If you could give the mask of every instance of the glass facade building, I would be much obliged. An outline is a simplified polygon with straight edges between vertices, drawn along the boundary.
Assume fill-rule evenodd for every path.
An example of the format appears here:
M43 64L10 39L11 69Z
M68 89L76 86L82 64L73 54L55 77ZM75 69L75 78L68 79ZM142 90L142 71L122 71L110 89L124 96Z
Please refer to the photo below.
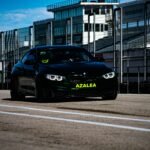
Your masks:
M10 74L12 66L23 56L25 52L29 50L33 45L33 34L32 27L25 27L27 28L13 29L15 30L5 31L0 33L0 61L2 64L2 72L0 72L1 76L0 74L1 79L0 80L4 82L0 82L3 83L5 83L5 85L9 82ZM0 84L2 87L3 85Z
M26 27L28 28L23 28L16 30L18 31L17 34L17 42L18 46L17 44L19 50L18 55L19 60L25 53L26 52L31 48L33 47L33 27Z
M119 4L119 0L94 0L96 1L90 0L70 0L66 1L60 2L47 6L47 10L54 13L53 26L53 44L78 45L87 45L105 37L112 35L112 26L113 25L108 22L112 21L112 16L113 8L114 6ZM92 51L93 47L89 48L89 51Z
M51 45L51 39L52 41L51 37L52 29L51 27L52 23L52 19L45 19L47 20L37 21L33 23L34 37L34 46L45 45Z
M120 4L115 10L114 8L114 22L113 20L114 28L114 36L104 39L100 41L101 45L99 45L97 50L97 54L103 54L105 61L118 72L118 78L120 83L124 86L124 90L126 90L126 92L135 92L135 91L139 93L141 92L148 91L150 92L149 88L145 88L145 89L142 87L150 87L150 1L148 0L136 0L138 1L134 1Z

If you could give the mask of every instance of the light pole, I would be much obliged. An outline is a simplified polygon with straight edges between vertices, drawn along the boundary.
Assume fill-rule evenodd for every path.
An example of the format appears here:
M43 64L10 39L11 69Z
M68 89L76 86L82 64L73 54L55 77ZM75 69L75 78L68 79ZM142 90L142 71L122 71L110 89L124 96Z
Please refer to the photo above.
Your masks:
M70 44L73 45L73 18L71 16L70 21L70 25L71 29L70 30L71 40Z
M88 15L88 50L90 53L90 17L91 13L89 14Z
M95 20L95 13L93 7L90 11L90 13L88 15L88 51L91 52L90 49L90 33L91 29L90 20L90 16L93 16L93 29L92 27L93 31L93 55L95 58L96 46L95 37L96 33L95 35L96 28L95 23L96 18Z
M51 30L50 35L51 39L50 37L51 41L51 45L53 45L53 21L51 21L50 25L51 23L51 29L50 32Z
M121 13L120 14L120 24L119 22L120 28L120 59L119 57L120 63L120 83L123 83L123 31L122 27L123 17L123 8L117 8L114 10L114 14L113 16L114 22L113 20L114 24L113 32L114 40L114 46L113 44L114 48L113 47L114 51L114 54L113 52L114 58L114 69L116 69L116 34L117 36L116 31L117 33L116 24L116 20L117 12Z
M123 10L124 9L120 8L120 83L123 83L123 58L122 60L123 56L123 33L122 26L123 14L122 16L123 12Z
M95 38L95 12L93 12L93 54L95 58L96 47Z
M69 45L67 44L72 45L73 45L73 19L71 16L70 18L66 20L66 44Z
M113 44L113 66L115 72L116 70L116 13L117 9L116 8L113 12L113 41L114 39Z
M148 12L148 6L150 3L150 1L148 1L144 3L144 81L148 80L147 79L147 61L148 63L147 56L147 33L148 35L147 31L148 19L148 15L147 10Z
M51 35L50 37L51 24L49 21L47 24L46 37L46 45L52 44L51 43Z

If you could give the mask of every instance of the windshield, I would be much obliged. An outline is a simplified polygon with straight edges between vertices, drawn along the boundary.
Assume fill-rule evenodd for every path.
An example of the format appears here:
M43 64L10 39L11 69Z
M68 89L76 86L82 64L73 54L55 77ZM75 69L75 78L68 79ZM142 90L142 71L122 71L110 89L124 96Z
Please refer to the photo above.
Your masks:
M78 49L74 48L76 49L43 49L38 52L39 54L38 53L39 62L43 64L52 64L65 63L74 62L91 61L95 59L90 55L91 54L86 51L87 50L82 49Z

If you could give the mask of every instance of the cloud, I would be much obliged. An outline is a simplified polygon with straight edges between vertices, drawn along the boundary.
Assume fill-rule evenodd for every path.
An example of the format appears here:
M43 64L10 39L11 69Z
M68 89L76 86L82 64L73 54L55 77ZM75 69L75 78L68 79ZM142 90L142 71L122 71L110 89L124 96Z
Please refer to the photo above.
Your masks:
M53 16L53 14L49 12L48 13L45 7L44 8L42 7L43 8L27 9L21 9L10 11L11 12L0 13L1 22L0 27L0 31L5 31L14 29L19 28L30 26L32 25L34 21L42 20L50 18L54 17Z

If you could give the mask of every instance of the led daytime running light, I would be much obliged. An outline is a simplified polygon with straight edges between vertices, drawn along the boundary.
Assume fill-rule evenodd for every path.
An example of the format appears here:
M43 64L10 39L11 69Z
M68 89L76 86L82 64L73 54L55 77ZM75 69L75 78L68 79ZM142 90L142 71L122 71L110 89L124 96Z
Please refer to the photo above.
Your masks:
M115 77L115 73L113 72L109 72L111 73L108 73L104 75L103 74L103 78L108 79L114 78Z
M62 81L63 80L63 76L58 75L54 75L48 74L47 73L46 78L52 81Z

